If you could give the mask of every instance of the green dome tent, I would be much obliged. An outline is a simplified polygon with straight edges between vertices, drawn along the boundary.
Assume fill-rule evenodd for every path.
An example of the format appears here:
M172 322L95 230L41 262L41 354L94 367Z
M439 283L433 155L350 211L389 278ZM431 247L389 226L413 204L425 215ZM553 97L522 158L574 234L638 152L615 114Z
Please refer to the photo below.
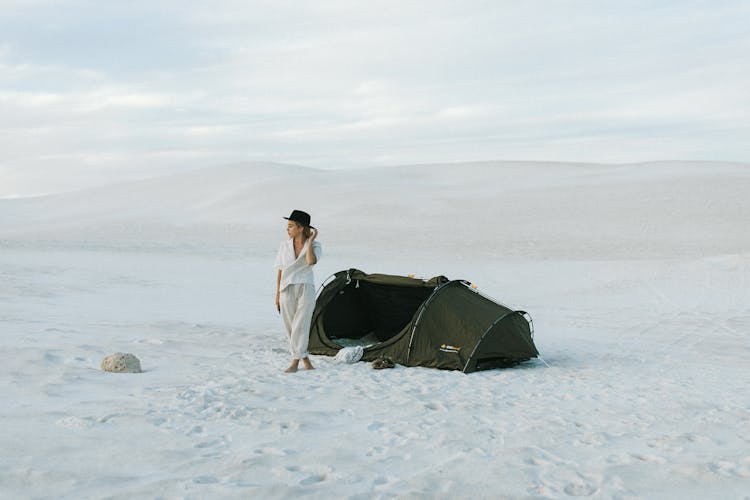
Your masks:
M371 361L381 356L389 356L394 362L407 366L419 366L458 370L468 373L480 370L510 366L539 355L533 341L533 326L530 315L523 311L515 311L492 300L476 291L469 282L462 280L449 280L442 275L428 280L381 274L368 274L356 269L337 272L327 280L319 291L312 319L308 351L312 354L335 355L341 348L356 345L364 346L363 360Z

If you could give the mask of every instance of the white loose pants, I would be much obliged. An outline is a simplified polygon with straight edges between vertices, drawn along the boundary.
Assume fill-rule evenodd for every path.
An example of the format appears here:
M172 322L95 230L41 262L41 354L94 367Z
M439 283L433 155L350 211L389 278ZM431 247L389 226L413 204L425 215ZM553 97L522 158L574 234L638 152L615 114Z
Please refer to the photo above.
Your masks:
M302 359L308 356L307 352L312 315L315 307L315 287L311 284L290 284L283 289L280 294L281 316L289 336L291 354L294 359Z

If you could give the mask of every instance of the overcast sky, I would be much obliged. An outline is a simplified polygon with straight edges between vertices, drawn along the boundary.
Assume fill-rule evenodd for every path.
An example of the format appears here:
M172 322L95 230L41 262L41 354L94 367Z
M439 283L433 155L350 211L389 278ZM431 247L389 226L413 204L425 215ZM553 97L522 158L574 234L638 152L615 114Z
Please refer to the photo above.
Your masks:
M278 161L326 169L468 160L536 160L628 162L672 159L750 161L750 1L674 1L392 1L287 2L281 1L70 1L0 0L0 197L83 187L109 180L242 161Z

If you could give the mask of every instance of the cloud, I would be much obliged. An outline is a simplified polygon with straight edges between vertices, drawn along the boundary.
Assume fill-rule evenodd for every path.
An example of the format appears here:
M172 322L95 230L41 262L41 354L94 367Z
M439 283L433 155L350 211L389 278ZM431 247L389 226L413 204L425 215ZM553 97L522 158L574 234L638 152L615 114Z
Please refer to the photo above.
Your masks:
M68 2L4 2L0 32L0 167L33 186L46 167L75 173L81 186L106 178L251 159L343 167L447 160L508 159L607 161L671 159L750 160L746 118L750 114L747 5L739 1L618 3L614 2L347 2L225 1L209 5L173 1L102 4L84 0Z
M0 105L12 105L20 107L42 107L57 104L63 101L63 97L61 94L45 93L42 92L0 91Z

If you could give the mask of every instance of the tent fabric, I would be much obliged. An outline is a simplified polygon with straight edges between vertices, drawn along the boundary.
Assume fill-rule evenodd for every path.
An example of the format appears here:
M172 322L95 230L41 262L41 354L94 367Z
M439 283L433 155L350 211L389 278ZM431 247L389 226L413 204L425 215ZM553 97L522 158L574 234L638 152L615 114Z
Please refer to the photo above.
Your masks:
M308 351L312 354L334 355L344 347L360 344L363 348L362 360L371 361L381 356L387 356L397 363L407 366L420 366L462 371L468 373L479 370L510 366L537 356L530 316L526 312L513 310L479 293L466 280L450 280L442 275L428 280L381 274L368 274L354 268L335 273L320 289L313 314Z

